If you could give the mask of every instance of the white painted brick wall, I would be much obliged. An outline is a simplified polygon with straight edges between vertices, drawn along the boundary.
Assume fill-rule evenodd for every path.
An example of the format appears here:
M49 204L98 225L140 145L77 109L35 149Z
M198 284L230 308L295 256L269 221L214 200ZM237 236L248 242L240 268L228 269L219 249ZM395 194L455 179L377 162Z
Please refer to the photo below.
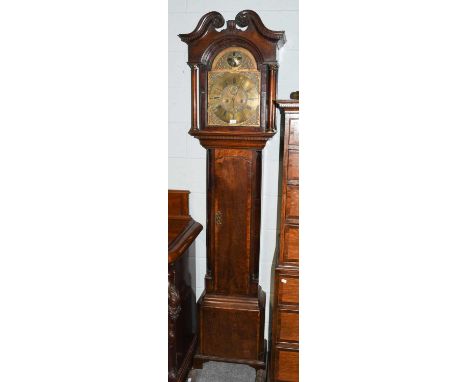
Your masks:
M251 9L257 12L270 30L285 30L287 41L279 55L278 98L288 99L291 92L299 89L299 69L298 0L237 0L205 1L197 0L169 0L169 34L168 39L169 81L169 170L169 189L190 189L190 212L193 218L206 226L206 175L205 152L196 139L188 135L190 124L190 69L187 64L187 45L181 42L177 35L181 33L188 33L192 31L203 14L214 10L220 12L226 20L233 19L238 12L245 9ZM279 147L279 133L266 146L263 152L262 217L259 279L262 289L267 293L267 303L270 298L270 279L272 263L276 242L277 222ZM195 251L191 251L191 256L195 255L197 268L196 283L197 300L203 290L206 267L205 228L196 240ZM267 305L265 333L268 333L269 309Z

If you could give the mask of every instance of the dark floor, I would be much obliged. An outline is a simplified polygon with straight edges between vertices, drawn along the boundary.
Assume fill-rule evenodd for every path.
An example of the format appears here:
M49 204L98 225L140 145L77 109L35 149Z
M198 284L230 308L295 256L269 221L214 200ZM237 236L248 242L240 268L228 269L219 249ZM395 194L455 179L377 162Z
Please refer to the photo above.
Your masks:
M205 363L202 369L196 370L192 370L187 381L190 382L256 382L256 370L249 366L240 364L216 362L211 361Z

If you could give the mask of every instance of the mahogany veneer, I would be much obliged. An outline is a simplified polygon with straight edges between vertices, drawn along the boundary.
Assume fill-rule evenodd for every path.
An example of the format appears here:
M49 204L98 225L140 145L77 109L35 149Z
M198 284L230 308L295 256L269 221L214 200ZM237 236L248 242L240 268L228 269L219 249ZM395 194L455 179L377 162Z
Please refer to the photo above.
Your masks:
M299 101L275 101L281 113L281 128L284 135L281 145L282 158L281 183L282 194L280 212L280 239L274 261L275 273L272 283L272 304L270 360L268 378L272 382L295 382L299 380Z
M203 362L210 360L243 363L264 370L266 350L264 336L265 295L258 283L260 236L262 151L267 141L276 133L274 101L277 87L277 51L285 42L284 32L271 30L265 27L259 16L250 9L237 13L235 20L228 20L224 30L225 20L219 12L210 12L203 16L193 31L179 36L188 46L188 63L191 68L192 102L192 123L189 134L199 139L201 145L207 149L207 272L205 278L205 289L198 303L199 319L199 344L193 367L201 368ZM209 78L215 59L228 50L235 53L236 49L247 54L255 62L251 69L260 79L258 90L258 121L237 126L238 120L230 117L228 121L219 125L208 125L209 115L214 111L208 107L209 101L219 97L210 96ZM236 108L243 109L250 99L240 97L245 82L221 81L219 92L224 95L219 107L236 103ZM237 65L229 64L228 72L235 75Z

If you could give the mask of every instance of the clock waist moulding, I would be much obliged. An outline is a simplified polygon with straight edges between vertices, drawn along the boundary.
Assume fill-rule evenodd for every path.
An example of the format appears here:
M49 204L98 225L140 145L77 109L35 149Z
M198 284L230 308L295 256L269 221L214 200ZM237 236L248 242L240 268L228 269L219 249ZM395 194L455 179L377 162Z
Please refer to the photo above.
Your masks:
M188 46L188 64L191 68L191 127L189 133L198 139L207 152L207 271L205 277L205 289L198 302L198 317L199 341L194 361L194 368L202 367L203 362L211 360L247 364L261 370L265 368L265 356L266 350L264 338L265 295L258 283L259 265L261 202L262 151L267 141L276 133L274 100L277 92L277 51L285 42L285 32L268 30L254 11L245 10L238 13L234 20L229 20L224 30L225 20L219 12L212 12L205 14L191 33L178 35Z

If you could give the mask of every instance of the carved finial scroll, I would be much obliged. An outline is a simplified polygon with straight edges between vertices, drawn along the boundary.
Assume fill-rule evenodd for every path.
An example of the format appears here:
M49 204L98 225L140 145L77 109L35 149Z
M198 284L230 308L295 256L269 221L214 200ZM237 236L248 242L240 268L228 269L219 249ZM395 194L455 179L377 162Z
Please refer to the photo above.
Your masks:
M179 36L183 42L188 43L201 37L210 29L220 28L224 26L225 21L222 15L219 12L213 11L204 15L200 20L195 28L191 33L185 34L179 34Z
M249 17L254 15L254 14L258 16L254 11L244 10L237 14L235 18L236 24L240 27L247 27L249 23Z
M235 24L240 27L253 27L264 37L277 43L279 49L282 47L286 41L285 35L284 31L274 31L267 28L263 23L259 15L255 12L251 10L243 10L237 14L234 21L228 21L227 30L231 31L235 30ZM187 34L179 34L179 36L184 43L189 43L202 37L208 30L223 27L225 23L224 17L218 12L213 11L206 14L202 17L193 31Z
M259 15L255 12L251 10L243 10L237 14L235 18L236 24L240 27L254 27L260 34L266 38L277 42L278 49L282 47L286 41L285 35L284 31L274 31L267 28L263 23Z
M230 31L235 31L236 29L236 22L233 20L228 20L227 23L227 30Z

